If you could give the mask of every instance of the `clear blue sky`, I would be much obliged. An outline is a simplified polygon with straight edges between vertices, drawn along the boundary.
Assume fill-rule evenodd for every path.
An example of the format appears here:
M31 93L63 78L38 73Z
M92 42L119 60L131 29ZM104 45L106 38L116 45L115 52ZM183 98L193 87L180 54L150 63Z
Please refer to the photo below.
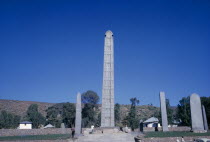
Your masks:
M104 35L107 30L112 30L114 34L115 50L115 102L122 104L129 104L130 97L136 97L140 100L140 104L151 104L159 106L159 91L165 91L167 99L170 99L171 105L177 105L180 99L193 93L197 93L201 96L210 96L210 0L153 0L135 1L129 0L111 1L107 0L83 1L77 0L73 1L53 0L0 0L0 99L22 100L48 102L76 102L76 92L83 92L89 90L95 90L101 98L102 86L103 57L104 41Z

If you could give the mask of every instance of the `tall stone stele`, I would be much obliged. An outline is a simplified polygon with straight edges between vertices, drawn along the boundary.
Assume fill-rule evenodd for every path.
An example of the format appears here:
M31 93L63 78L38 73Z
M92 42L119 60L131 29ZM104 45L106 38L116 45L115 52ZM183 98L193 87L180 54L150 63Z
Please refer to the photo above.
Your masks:
M193 132L197 132L199 133L204 131L204 126L202 114L201 105L201 101L199 95L198 95L194 93L194 95L193 93L190 97L190 104L191 114L192 130Z
M160 92L160 103L161 111L162 125L163 132L169 131L168 126L168 121L167 117L166 104L165 93L164 92Z
M82 119L81 112L81 95L79 92L77 95L76 111L75 128L75 133L76 135L80 135L81 133L81 123Z
M113 34L110 30L105 33L104 53L104 59L103 76L103 80L102 99L102 105L101 122L101 127L114 127L114 88L114 47Z

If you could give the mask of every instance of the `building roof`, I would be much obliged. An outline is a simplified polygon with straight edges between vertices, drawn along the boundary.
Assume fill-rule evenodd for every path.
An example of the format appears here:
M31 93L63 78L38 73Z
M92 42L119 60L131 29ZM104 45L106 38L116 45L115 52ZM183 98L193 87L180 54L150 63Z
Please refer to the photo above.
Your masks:
M50 124L47 125L43 128L53 128L56 127Z
M24 122L20 122L19 124L32 124L32 122L26 121L22 121Z
M158 118L154 117L152 117L143 122L144 123L150 123L155 122L159 122Z

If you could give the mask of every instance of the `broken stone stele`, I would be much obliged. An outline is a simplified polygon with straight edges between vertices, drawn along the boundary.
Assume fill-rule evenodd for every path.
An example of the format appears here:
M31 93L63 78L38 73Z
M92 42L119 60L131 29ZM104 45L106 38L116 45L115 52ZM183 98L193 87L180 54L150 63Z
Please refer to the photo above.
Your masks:
M66 130L65 125L64 123L61 123L61 132L62 134L66 134Z

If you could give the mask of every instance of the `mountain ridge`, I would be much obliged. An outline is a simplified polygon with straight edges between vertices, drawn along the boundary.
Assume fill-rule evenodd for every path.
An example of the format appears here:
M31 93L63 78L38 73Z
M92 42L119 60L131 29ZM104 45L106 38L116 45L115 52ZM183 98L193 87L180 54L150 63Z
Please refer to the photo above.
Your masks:
M23 118L26 114L26 112L28 108L31 104L37 104L38 106L38 111L44 116L46 116L46 109L52 106L61 103L53 103L43 102L29 101L11 100L4 99L0 99L0 111L4 110L10 113L21 116ZM154 116L155 113L158 113L160 108L152 105L137 105L136 108L137 115L139 119L143 119L144 120L149 118L153 116ZM126 117L128 114L130 110L130 105L120 105L120 114L122 119ZM101 104L99 104L99 110L101 110Z

